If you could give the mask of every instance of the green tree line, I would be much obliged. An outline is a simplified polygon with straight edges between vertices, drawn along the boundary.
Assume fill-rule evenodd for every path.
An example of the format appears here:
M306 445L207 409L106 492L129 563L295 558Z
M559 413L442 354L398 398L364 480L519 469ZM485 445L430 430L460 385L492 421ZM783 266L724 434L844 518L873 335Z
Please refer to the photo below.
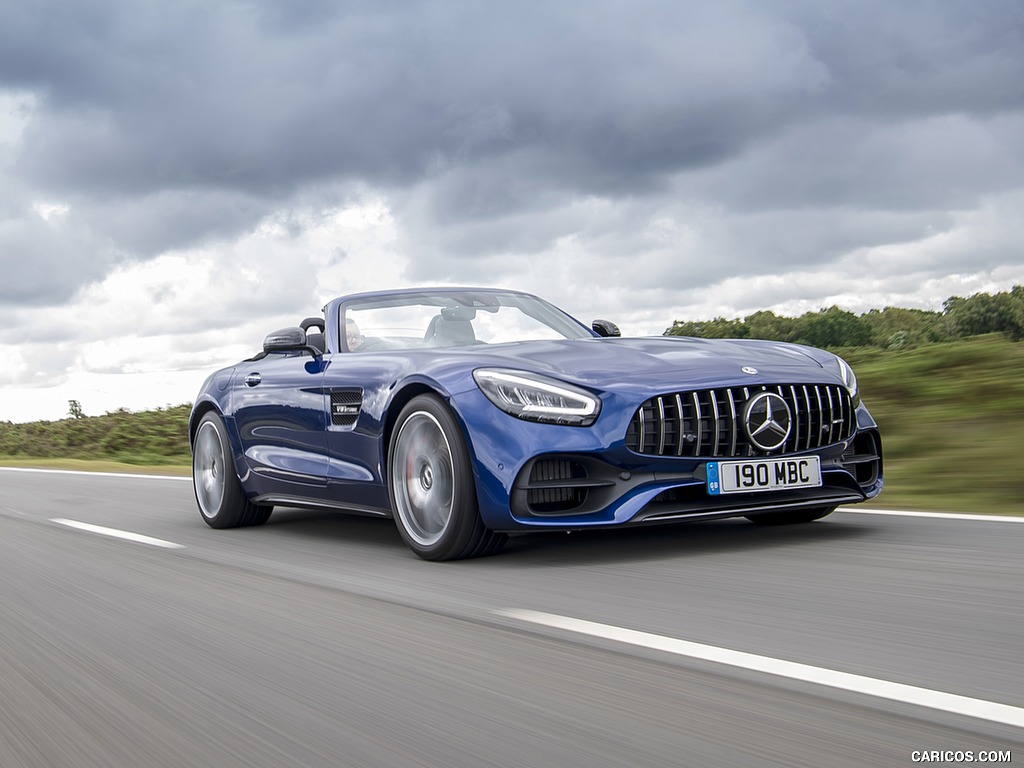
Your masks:
M709 338L749 338L801 343L823 348L842 347L872 347L896 349L950 341L997 332L1016 342L1024 339L1024 286L1014 286L1011 290L994 294L979 293L966 298L954 296L944 302L942 311L933 311L888 307L858 315L834 306L794 318L777 315L769 311L760 311L741 319L716 318L709 321L674 321L664 335Z

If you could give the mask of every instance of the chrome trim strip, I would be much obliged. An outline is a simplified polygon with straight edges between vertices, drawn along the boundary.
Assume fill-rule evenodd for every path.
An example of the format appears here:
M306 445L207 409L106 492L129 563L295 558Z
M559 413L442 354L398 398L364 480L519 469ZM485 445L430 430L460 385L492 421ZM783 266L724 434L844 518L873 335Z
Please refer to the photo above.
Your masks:
M819 429L815 447L820 447L822 444L821 433L823 432L824 418L824 410L820 386L814 386L818 404L819 422Z
M717 398L714 388L710 392L710 400L712 408L712 415L714 434L712 456L719 457L720 433L720 418Z
M828 441L830 445L835 442L834 438L835 424L835 412L831 386L825 388L829 409L829 422Z
M811 446L811 436L813 429L814 420L811 412L810 397L807 386L803 384L802 389L805 401L806 411L808 417L807 434L805 450L810 450Z
M665 435L666 431L665 426L665 410L663 397L659 396L657 399L659 418L658 423L658 456L664 455L665 441Z
M692 394L695 412L695 430L697 438L695 449L695 455L699 456L701 452L703 431L701 424L702 416L698 395L698 394L695 390Z
M644 406L640 406L638 413L639 414L638 437L639 453L645 453L645 418Z
M858 503L865 501L862 495L848 494L841 495L783 503L766 504L753 507L712 510L700 512L687 512L683 511L662 513L642 518L642 522L654 522L683 519L699 519L711 517L742 517L751 513L777 511L784 511L790 509L805 507L818 507Z
M799 450L799 440L801 423L800 418L800 410L795 386L791 385L789 388L793 406L793 417L795 426L793 442L794 446L794 450Z
M676 455L681 457L683 454L683 450L685 435L685 422L683 416L683 406L681 393L676 393L675 396L677 411L678 421L677 450Z
M737 439L738 435L736 405L732 388L727 390L730 410L730 419L731 423L730 428L731 435L730 446L730 456L735 456L737 449Z

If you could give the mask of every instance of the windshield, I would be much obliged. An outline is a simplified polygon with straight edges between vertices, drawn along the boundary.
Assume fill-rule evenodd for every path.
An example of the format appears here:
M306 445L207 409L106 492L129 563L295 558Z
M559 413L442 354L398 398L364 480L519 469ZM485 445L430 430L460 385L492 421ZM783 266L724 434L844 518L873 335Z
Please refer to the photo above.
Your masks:
M589 330L547 302L525 294L479 291L433 291L351 299L343 305L340 319L345 351L364 351L467 346L479 344L496 344L532 340L591 338Z

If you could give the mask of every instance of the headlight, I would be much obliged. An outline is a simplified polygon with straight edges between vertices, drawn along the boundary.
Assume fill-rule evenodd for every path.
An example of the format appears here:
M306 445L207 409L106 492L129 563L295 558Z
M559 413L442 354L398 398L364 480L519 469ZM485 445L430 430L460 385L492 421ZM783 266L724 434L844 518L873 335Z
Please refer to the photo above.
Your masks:
M848 363L837 356L836 358L839 368L841 377L855 405L858 400L859 392L857 379L855 373Z
M594 423L600 411L600 400L589 392L569 384L532 373L505 369L477 369L473 374L478 386L491 402L500 409L521 419L546 423L580 426L588 426Z

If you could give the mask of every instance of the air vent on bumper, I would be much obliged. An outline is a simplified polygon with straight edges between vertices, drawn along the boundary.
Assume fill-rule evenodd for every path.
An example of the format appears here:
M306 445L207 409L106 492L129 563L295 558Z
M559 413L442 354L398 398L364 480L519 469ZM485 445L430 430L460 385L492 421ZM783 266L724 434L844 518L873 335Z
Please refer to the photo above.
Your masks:
M582 514L591 512L610 501L609 493L616 484L612 476L617 470L594 460L581 457L552 455L539 457L529 462L521 471L512 491L512 508L518 514L537 517Z

